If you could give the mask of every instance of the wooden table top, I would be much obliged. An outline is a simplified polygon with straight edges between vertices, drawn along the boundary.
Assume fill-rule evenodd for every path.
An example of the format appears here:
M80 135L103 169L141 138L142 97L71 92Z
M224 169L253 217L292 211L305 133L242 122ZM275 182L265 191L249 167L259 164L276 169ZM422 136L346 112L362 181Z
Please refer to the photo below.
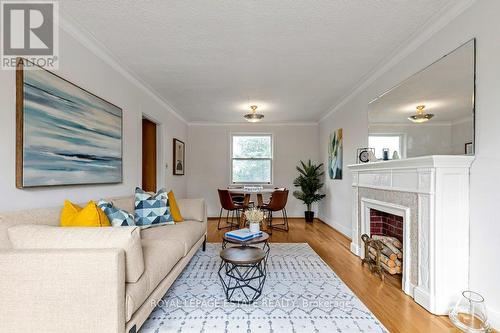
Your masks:
M239 264L254 264L259 262L265 258L266 254L262 249L256 247L248 246L242 247L232 247L224 249L220 253L220 257L226 262L238 265Z
M277 190L271 188L255 189L247 190L249 189L239 188L232 188L227 190L232 193L253 194L255 194L272 193Z

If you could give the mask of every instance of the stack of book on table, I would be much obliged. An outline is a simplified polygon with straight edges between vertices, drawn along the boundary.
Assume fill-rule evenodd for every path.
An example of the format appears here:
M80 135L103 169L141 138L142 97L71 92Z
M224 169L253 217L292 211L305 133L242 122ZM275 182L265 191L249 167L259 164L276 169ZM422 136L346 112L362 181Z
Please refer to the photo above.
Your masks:
M245 229L242 229L226 232L226 237L229 238L240 241L247 241L262 236L262 231L255 232L251 232L248 228L243 228Z

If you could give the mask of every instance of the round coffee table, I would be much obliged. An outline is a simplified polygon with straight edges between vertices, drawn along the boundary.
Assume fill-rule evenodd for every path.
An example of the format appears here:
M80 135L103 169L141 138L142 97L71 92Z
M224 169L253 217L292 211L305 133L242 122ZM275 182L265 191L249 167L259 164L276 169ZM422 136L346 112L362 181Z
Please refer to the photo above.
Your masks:
M224 249L219 253L222 261L218 272L227 300L234 303L251 304L261 296L266 277L265 264L266 252L259 248L251 246L237 246Z
M269 234L265 232L262 232L262 236L245 241L238 240L228 237L224 234L222 244L222 249L226 249L228 243L231 244L236 244L244 247L245 246L250 246L259 244L263 244L262 248L266 254L266 263L269 255L270 249L270 247L268 242L269 236Z

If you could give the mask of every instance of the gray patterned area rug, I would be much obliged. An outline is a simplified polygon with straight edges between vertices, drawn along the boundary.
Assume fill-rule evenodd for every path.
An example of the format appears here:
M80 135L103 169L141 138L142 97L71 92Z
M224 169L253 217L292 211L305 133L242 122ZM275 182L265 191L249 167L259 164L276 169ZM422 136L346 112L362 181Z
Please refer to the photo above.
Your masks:
M236 333L243 332L247 333L266 332L276 333L287 332L301 333L340 332L387 332L382 325L366 307L309 246L304 243L295 243L277 244L273 243L267 265L267 275L262 296L251 305L244 305L227 302L218 275L218 271L221 260L219 256L221 244L207 244L206 253L200 249L146 321L141 329L140 333L186 332L220 333L218 332Z

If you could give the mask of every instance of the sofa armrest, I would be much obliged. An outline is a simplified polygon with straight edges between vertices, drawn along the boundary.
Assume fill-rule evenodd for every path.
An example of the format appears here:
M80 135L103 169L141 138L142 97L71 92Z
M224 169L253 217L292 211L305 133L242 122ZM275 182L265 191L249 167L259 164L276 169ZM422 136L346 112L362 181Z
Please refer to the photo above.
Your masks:
M207 211L204 199L180 199L177 201L182 217L186 220L194 220L202 222L207 222Z
M0 323L0 332L69 332L73 333L86 332L125 332L125 255L123 250L115 249L37 249L35 250L0 250L0 312L2 316Z
M103 249L116 248L125 250L125 281L131 283L137 282L140 278L144 271L144 263L140 232L140 228L136 227L87 227L83 228L79 227L60 227L29 225L19 225L8 228L7 232L13 249L19 250L32 249Z

